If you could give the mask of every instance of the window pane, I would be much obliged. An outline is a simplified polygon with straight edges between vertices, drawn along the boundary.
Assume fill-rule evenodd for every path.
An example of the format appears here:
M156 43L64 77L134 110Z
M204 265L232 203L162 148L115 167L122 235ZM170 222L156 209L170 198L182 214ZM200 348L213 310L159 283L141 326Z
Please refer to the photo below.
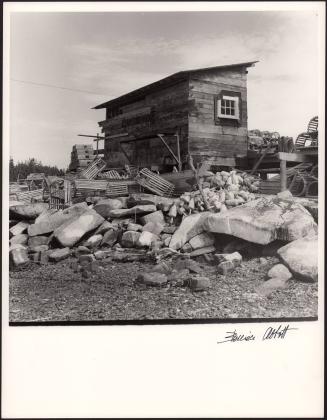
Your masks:
M235 107L235 101L231 101L231 108L234 109Z
M225 109L226 108L222 106L221 109L221 113L224 114L226 113Z
M230 115L230 108L226 108L226 115Z
M231 111L231 115L235 116L235 109L233 108L231 108L230 113Z

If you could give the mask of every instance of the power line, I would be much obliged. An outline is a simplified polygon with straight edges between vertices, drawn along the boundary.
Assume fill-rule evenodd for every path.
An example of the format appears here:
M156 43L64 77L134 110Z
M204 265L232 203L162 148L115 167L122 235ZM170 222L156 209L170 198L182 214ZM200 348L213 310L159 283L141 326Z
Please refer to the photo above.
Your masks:
M28 81L16 79L11 78L10 80L17 82L34 85L46 87L54 88L71 91L79 92L83 93L87 93L97 95L108 96L103 94L83 90L75 89L64 87L57 86L48 84L32 82L33 81Z

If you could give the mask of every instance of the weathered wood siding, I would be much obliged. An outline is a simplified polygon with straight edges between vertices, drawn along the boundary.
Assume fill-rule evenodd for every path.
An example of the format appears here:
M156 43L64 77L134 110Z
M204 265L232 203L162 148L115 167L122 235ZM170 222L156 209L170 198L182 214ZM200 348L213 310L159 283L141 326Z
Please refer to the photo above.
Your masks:
M188 81L182 81L171 86L158 89L148 94L144 97L138 100L123 106L119 107L120 114L102 121L100 125L106 136L110 136L124 133L128 133L128 136L114 139L109 139L105 141L105 159L111 167L120 167L124 164L130 163L134 165L145 166L158 165L159 167L165 164L175 164L169 152L157 136L158 133L162 133L169 132L173 133L180 129L180 150L182 156L186 156L188 148L187 142L189 102L188 85ZM165 138L167 142L177 156L177 148L176 137L171 136ZM139 140L131 141L134 137L139 138Z
M240 155L246 155L247 151L247 108L246 69L233 69L235 70L221 71L215 73L209 72L202 72L191 76L189 83L189 99L194 102L189 114L189 140L188 145L190 154L194 156L196 161L203 160L210 160L219 162L218 158L234 158ZM226 94L238 94L240 99L240 120L220 119L216 117L216 104L217 96L223 93Z

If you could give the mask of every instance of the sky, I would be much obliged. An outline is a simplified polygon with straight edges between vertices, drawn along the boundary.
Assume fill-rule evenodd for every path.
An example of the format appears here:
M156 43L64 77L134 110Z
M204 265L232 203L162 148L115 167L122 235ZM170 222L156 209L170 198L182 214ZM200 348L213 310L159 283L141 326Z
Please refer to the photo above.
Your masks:
M101 133L98 122L105 119L105 110L91 109L96 105L179 71L226 64L259 60L255 67L248 69L248 129L277 131L282 135L295 137L301 132L305 131L310 118L318 114L318 76L319 72L318 53L318 17L313 11L245 12L109 12L93 13L19 12L11 13L10 24L10 154L17 162L33 157L45 164L67 168L70 161L70 153L74 144L92 143L92 139L86 139L76 135Z

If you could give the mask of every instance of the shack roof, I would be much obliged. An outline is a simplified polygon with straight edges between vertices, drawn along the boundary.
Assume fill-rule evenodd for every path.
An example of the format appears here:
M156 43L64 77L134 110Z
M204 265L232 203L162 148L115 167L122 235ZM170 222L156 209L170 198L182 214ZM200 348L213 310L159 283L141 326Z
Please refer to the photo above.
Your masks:
M137 99L143 96L150 91L154 89L168 86L173 83L186 79L191 75L195 73L210 71L214 71L227 70L235 68L246 67L251 67L259 61L253 61L249 62L246 62L212 67L181 71L173 74L160 80L142 87L116 98L96 106L93 109L109 108L117 106L121 106L132 101Z

